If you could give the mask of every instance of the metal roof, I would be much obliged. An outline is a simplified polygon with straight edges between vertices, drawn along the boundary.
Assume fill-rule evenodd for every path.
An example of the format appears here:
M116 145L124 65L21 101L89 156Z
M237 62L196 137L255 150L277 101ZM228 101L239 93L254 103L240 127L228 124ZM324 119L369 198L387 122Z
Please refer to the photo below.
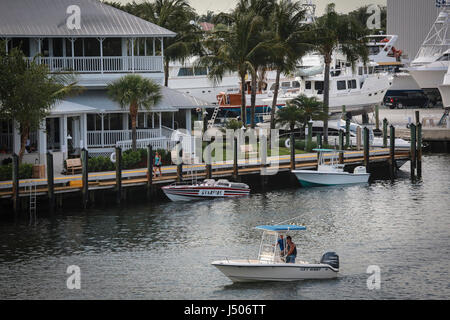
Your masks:
M172 37L177 35L173 32L96 0L0 0L0 37L112 37ZM71 21L72 11L67 12L67 8L73 5L80 7L80 29L70 29L67 25L67 20Z
M116 102L110 99L106 90L85 90L81 95L66 98L62 103L56 106L51 112L53 114L57 114L90 113L103 113L128 112L128 110L124 109ZM161 101L150 109L153 112L176 112L182 109L194 109L198 107L205 107L210 105L209 103L175 90L164 87L161 87L162 98Z

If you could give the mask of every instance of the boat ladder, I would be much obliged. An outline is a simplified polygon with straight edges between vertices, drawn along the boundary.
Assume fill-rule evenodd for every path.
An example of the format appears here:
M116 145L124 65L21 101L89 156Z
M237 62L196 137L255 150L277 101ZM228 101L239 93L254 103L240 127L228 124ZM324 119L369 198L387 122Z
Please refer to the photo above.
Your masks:
M216 106L214 110L213 114L211 118L208 122L208 128L211 128L214 124L217 116L220 110L222 99L223 101L223 97L221 97L218 104Z
M34 224L36 224L36 211L37 205L36 206L37 199L37 195L36 197L37 192L37 188L35 183L33 181L29 186L29 206L30 222L30 226L32 222L34 219Z

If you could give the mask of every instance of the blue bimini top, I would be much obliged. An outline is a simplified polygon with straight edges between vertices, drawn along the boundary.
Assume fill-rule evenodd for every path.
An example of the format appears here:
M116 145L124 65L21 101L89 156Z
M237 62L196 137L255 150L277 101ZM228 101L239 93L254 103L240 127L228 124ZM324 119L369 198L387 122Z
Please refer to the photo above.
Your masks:
M283 232L284 231L297 231L306 230L306 227L304 226L292 225L263 225L261 226L257 226L256 229L267 231Z

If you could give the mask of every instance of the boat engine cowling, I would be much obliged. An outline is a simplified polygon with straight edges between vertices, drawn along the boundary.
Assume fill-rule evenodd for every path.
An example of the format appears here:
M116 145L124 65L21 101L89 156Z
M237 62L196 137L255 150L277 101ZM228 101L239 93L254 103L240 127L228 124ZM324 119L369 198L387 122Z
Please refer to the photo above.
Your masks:
M322 257L320 261L321 264L327 264L336 269L339 269L339 256L334 252L326 252Z

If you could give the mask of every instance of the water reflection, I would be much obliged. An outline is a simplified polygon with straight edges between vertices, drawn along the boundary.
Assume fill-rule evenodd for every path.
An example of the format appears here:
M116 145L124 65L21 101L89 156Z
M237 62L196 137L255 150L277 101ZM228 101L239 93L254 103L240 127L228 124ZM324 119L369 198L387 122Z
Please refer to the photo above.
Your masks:
M311 189L291 188L254 193L249 198L176 204L169 202L98 210L94 209L83 213L71 212L50 219L40 218L36 226L28 226L28 221L0 224L0 298L83 299L114 298L131 299L328 299L359 298L365 299L412 298L450 298L448 268L443 268L449 255L450 221L448 193L450 189L449 156L426 156L424 160L424 176L422 181L410 182L408 165L395 181L378 181L369 185ZM209 263L214 260L226 257L257 257L261 232L253 228L260 224L277 223L287 220L307 226L307 231L292 234L302 260L317 262L325 251L335 251L340 255L341 271L338 279L321 281L305 281L286 283L233 284ZM82 271L82 290L75 292L66 289L66 267L72 264L79 265ZM379 265L382 271L382 290L375 292L366 290L367 265Z

